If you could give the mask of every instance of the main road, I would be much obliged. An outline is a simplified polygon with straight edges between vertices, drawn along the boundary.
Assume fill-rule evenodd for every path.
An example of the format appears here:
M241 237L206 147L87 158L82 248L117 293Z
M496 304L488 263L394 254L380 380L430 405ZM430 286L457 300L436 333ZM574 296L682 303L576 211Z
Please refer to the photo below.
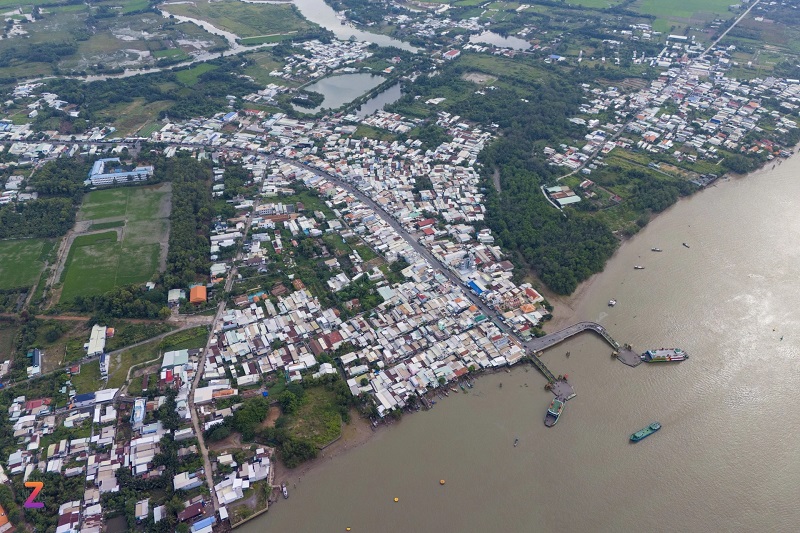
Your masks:
M464 282L450 270L450 268L439 260L399 223L391 214L352 184L344 179L299 161L283 157L273 156L273 158L288 163L300 166L319 176L334 182L372 209L383 221L389 225L421 256L432 266L438 266L440 271L454 284L461 287L468 298L474 304L487 316L495 318L494 323L504 333L509 333L498 313L492 309L476 295L464 287Z
M193 380L189 396L189 409L194 430L204 462L205 478L211 496L215 511L219 511L220 505L214 490L213 477L213 471L205 443L202 429L194 401L194 394L203 373L207 355L211 345L211 340L214 336L213 334L226 309L226 302L224 298L219 304L211 326L211 332L206 345L201 353L198 367ZM243 244L247 237L254 216L250 216L247 220L241 240L235 257L234 264L241 258ZM231 290L238 271L235 265L229 273L223 291L226 296ZM253 205L253 213L258 208L258 200Z

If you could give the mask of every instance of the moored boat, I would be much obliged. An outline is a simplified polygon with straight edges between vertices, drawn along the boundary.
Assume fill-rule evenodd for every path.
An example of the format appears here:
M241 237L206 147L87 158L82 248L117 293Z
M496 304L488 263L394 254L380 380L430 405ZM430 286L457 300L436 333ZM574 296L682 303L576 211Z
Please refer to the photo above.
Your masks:
M635 264L634 269L638 270L642 270L646 267L640 265L636 265Z
M564 402L558 399L559 398L554 398L549 407L544 422L547 427L551 427L555 425L558 421L563 410L564 406Z
M653 422L653 423L646 427L634 433L630 437L631 442L637 442L643 439L661 429L661 425L657 422Z
M678 362L683 361L689 358L689 354L678 348L658 348L660 349L649 350L640 355L641 360L648 363L663 362Z
M289 496L287 487L285 482L283 482L281 488L284 499L288 499Z
M683 242L685 243L682 243L683 246L687 248L691 248L690 247L687 243Z
M650 249L652 250L650 251L657 252L662 252L662 249L655 247L654 247Z
M608 301L608 306L611 307L615 306L617 302L615 299L612 299Z

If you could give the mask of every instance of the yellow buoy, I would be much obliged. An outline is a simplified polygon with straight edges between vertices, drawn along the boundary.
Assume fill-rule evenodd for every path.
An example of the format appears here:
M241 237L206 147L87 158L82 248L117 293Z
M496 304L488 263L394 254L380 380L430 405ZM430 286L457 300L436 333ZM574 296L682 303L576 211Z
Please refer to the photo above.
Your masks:
M440 485L445 485L445 480L443 479L440 480Z
M346 531L350 532L348 531L351 531L351 529L352 528L348 527L347 526Z
M394 500L394 502L399 502L399 498L395 497Z

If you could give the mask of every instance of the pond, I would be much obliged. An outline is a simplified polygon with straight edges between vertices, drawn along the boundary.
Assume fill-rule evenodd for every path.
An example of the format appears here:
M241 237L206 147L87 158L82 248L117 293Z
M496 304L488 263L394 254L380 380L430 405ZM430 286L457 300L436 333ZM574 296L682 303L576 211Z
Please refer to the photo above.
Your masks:
M359 110L357 110L356 115L360 118L366 117L378 110L382 110L387 105L395 102L402 96L400 83L397 83L371 98L361 105Z
M326 77L304 87L305 90L322 94L324 98L322 104L314 108L306 108L294 105L295 110L305 113L313 114L325 109L335 109L354 100L384 82L385 78L377 75L362 73L356 74L346 74Z
M494 32L488 31L484 31L483 33L476 35L471 35L469 41L472 43L477 43L494 45L495 47L510 48L516 50L526 50L531 48L531 44L525 40L514 36L504 37Z

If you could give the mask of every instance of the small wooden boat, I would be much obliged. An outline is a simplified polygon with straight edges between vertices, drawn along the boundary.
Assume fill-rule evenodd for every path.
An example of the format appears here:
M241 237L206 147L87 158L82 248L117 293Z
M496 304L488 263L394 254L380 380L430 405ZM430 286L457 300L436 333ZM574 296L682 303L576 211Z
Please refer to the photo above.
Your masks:
M646 268L645 267L640 265L636 265L635 264L634 269L638 270L642 270Z

